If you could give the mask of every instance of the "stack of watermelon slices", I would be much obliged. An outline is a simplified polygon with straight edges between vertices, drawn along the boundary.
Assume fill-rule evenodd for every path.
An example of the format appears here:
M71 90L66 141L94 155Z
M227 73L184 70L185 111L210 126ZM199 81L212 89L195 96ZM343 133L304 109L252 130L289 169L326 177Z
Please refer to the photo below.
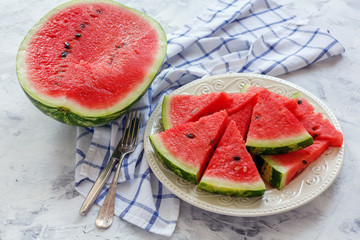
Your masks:
M341 147L343 140L342 133L335 128L321 113L317 113L308 101L297 94L290 98L274 93L264 88L246 86L245 90L240 93L234 93L216 92L197 96L187 95L170 95L165 97L162 106L162 120L165 131L150 136L150 140L157 155L165 165L177 175L197 185L199 189L220 194L243 197L262 196L265 191L264 181L276 189L281 189L291 181L296 175L321 156L328 147Z

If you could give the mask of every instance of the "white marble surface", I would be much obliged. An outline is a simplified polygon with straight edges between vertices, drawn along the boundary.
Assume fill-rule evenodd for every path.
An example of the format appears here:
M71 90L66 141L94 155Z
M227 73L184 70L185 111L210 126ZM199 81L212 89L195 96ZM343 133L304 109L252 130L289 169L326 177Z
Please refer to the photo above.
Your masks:
M75 149L76 128L59 123L45 116L30 103L18 84L15 71L15 60L17 49L27 31L48 11L64 1L60 0L47 1L35 0L0 0L1 5L0 26L0 222L0 239L149 239L168 239L147 232L124 221L117 219L109 230L100 230L95 227L94 222L99 207L94 207L86 217L79 216L78 210L84 198L75 191L73 183L74 179ZM342 43L346 50L345 54L280 77L290 81L310 91L324 101L337 117L343 129L346 145L344 165L336 181L319 197L302 207L285 213L266 217L248 218L224 216L204 211L182 202L178 225L170 240L198 239L360 239L360 182L357 178L360 174L360 154L358 150L360 143L359 111L360 93L360 27L360 2L356 0L277 0L286 6L289 11L295 13L307 23L327 29ZM178 1L164 0L149 1L143 0L132 1L127 0L121 2L146 12L158 20L168 32L176 30L215 0L207 1L182 0Z

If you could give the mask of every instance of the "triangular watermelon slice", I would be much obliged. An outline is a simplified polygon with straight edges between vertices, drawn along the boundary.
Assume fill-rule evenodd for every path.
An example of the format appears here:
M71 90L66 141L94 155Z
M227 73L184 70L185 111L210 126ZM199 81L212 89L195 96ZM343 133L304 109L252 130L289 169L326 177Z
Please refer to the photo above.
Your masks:
M285 154L273 155L265 155L257 156L255 161L262 176L270 185L278 189L282 189L286 185L301 171L317 159L322 155L324 151L328 149L328 142L324 140L314 140L314 144L301 150Z
M343 142L343 137L342 133L335 128L333 124L331 124L329 120L323 117L322 113L316 113L313 107L307 100L303 98L298 98L300 99L295 99L298 104L297 108L293 112L294 114L304 126L311 136L315 139L320 140L324 140L328 141L331 147L341 147Z
M228 94L224 92L212 92L214 93L202 94L197 96L189 95L166 95L163 100L162 107L162 120L164 129L166 130L184 123L189 122L197 121L200 117L208 115L217 112L226 108L231 100Z
M343 141L343 137L342 133L335 128L333 124L320 113L316 113L313 107L306 99L302 98L300 92L293 94L290 98L271 92L265 88L260 88L253 86L245 86L241 91L248 93L254 93L267 92L276 99L276 101L285 107L293 113L303 125L310 135L315 139L322 140L326 140L329 142L329 146L334 147L341 147Z
M311 136L295 116L286 108L275 100L270 93L264 91L259 94L257 103L253 110L252 117L248 132L246 143L247 148L250 153L258 155L263 154L278 154L291 152L299 150L312 144L313 140Z
M166 166L176 174L192 183L197 184L210 158L226 127L228 119L226 111L221 111L201 118L197 121L183 124L156 134L150 136L150 140L154 147L156 154Z
M240 197L250 197L263 195L265 191L265 185L259 174L255 164L246 149L244 141L234 121L231 121L224 133L204 173L198 186L198 188L211 192Z

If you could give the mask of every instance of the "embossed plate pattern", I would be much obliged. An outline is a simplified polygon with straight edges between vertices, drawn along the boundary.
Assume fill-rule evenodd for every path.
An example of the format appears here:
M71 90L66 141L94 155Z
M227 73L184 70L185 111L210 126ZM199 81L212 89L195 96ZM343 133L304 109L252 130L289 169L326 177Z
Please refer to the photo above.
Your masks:
M149 135L159 132L163 130L161 119L161 104L159 104L151 116L147 124L144 137L144 147L147 160L152 170L156 176L167 188L181 199L195 206L211 212L227 215L248 217L272 215L290 210L303 205L314 199L328 188L336 178L341 168L344 157L344 142L341 148L330 148L316 161L310 165L301 173L288 185L281 190L274 189L268 186L265 193L262 197L244 198L219 195L210 193L197 189L196 185L190 183L177 176L166 167L156 156L149 140ZM274 77L255 74L248 74L232 73L207 77L194 81L174 91L173 94L196 94L225 91L229 93L238 92L244 84L250 84L259 87L265 87L270 90L285 96L289 96L296 92L300 91L304 97L314 106L316 111L320 112L334 124L337 129L341 131L341 128L335 116L325 104L315 96L304 89L289 82Z

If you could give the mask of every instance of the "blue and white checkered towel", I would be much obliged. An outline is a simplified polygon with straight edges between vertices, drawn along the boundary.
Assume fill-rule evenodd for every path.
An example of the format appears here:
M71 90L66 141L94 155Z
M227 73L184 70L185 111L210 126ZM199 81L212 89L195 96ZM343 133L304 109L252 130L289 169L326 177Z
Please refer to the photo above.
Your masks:
M167 56L160 72L154 81L150 88L134 108L142 112L143 117L141 125L140 137L143 136L145 127L150 115L156 106L161 101L164 94L168 94L179 87L205 75L220 74L228 72L249 72L266 74L275 76L295 70L335 55L341 54L344 50L340 43L327 32L315 27L296 24L296 16L290 16L283 11L283 7L269 0L252 0L248 1L226 0L219 0L216 5L208 9L194 20L192 24L186 25L179 31L168 35L168 47ZM170 237L175 228L179 212L179 199L175 196L159 182L150 169L144 156L143 141L140 141L135 151L124 160L120 176L116 202L115 215L149 231ZM81 194L86 195L100 172L106 164L122 134L124 126L124 119L120 118L107 126L92 128L78 128L77 139L76 172L75 184L76 188ZM107 185L96 202L101 205L108 189Z

